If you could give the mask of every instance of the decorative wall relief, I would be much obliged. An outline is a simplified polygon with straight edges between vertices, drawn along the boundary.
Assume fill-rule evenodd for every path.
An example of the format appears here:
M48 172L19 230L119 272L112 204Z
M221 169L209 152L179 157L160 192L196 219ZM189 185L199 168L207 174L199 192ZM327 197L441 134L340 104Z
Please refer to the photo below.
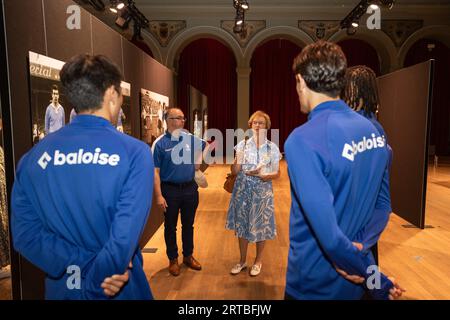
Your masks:
M266 20L245 20L244 25L240 33L234 33L233 31L235 24L235 20L221 20L221 28L225 30L235 38L243 49L248 43L257 33L266 28Z
M149 28L151 33L157 40L162 47L166 47L174 36L180 31L186 28L186 20L175 20L173 21L149 21Z
M334 34L340 30L340 22L333 20L325 20L321 21L317 20L298 20L298 28L305 32L315 41L323 39L324 40L328 39Z

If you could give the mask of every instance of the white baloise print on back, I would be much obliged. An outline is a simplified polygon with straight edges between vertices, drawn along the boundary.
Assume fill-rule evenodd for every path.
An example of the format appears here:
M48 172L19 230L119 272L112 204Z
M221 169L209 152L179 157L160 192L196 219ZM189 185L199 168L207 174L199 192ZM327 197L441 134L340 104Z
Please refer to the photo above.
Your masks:
M109 155L108 153L101 153L101 148L96 148L94 153L90 152L85 152L84 149L80 149L76 152L65 154L59 150L55 150L53 158L46 152L39 158L38 163L41 168L45 170L49 163L55 166L72 165L89 165L87 164L102 165L117 166L120 161L120 156L116 154Z
M353 162L356 155L372 149L383 148L386 144L384 136L378 136L374 133L372 133L371 138L367 138L364 136L362 140L356 143L352 140L351 144L347 143L343 146L342 157L343 157Z

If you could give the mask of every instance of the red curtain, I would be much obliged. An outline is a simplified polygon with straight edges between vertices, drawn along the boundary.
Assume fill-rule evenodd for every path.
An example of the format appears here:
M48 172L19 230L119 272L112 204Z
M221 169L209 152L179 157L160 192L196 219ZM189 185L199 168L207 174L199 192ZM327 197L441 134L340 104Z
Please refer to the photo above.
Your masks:
M370 67L376 74L377 76L381 75L380 68L380 64L377 52L371 45L362 40L356 39L349 39L338 42L347 58L348 66L363 65Z
M182 51L179 61L178 76L178 106L188 117L189 113L189 93L188 84L193 86L207 96L208 100L208 127L219 129L225 134L225 129L234 129L236 126L237 110L237 86L236 63L235 58L232 52L229 48L218 41L213 39L200 39L192 42Z
M272 129L280 129L280 148L283 150L284 143L289 134L297 127L306 122L306 115L301 114L298 96L296 92L296 82L292 69L293 59L300 53L301 48L288 40L280 39L276 39L267 42L259 46L254 53L251 62L251 75L250 114L257 110L265 111L271 117Z
M450 73L450 49L439 41L428 39L422 39L415 43L408 52L405 59L404 67L411 66L431 59L435 59L434 85L433 92L432 114L431 125L430 144L436 146L436 155L450 155L450 91L448 88L448 76ZM434 44L434 48L428 48L428 44Z

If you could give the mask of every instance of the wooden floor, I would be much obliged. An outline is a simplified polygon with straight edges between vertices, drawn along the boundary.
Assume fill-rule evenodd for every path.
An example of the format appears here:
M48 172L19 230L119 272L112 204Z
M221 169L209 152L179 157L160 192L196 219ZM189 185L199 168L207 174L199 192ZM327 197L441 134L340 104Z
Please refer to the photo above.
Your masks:
M237 241L233 232L225 229L225 221L230 195L223 190L222 186L228 167L224 166L212 166L206 172L210 187L200 190L200 201L195 224L195 245L194 256L203 264L203 270L198 272L182 267L181 275L175 278L169 275L162 226L148 243L147 248L157 248L156 253L144 253L145 270L154 295L156 299L283 299L288 247L288 232L290 199L289 186L285 163L283 161L281 178L274 182L276 217L278 235L276 239L267 242L264 261L261 274L253 279L245 272L233 277L229 272L234 263L238 262L239 256ZM393 214L380 242L380 262L382 271L397 278L407 290L404 299L450 299L450 164L436 169L430 168L428 177L426 224L435 228L422 230L403 228L407 222ZM0 280L0 299L10 299L10 279ZM255 245L250 245L249 250L248 263L253 262L255 255ZM179 225L178 242L181 249L181 237Z
M225 166L210 167L206 172L209 184L209 188L200 190L200 203L197 213L195 225L195 243L194 256L203 264L203 270L199 272L182 267L181 275L177 278L169 275L162 227L148 244L146 248L157 248L157 253L144 253L145 270L154 295L156 299L283 299L288 249L288 235L290 194L286 166L283 161L281 178L274 182L276 220L278 235L276 239L267 242L264 261L261 274L253 279L246 271L234 277L229 274L230 269L239 259L238 244L233 232L225 229L226 213L231 196L222 189L224 177L229 169ZM435 228L425 230L404 228L407 222L395 215L391 216L389 224L380 241L380 264L383 272L396 278L406 290L404 299L450 299L450 166L444 166L437 169L430 169L428 186L426 224ZM250 245L247 263L252 263L255 256L255 245ZM178 242L181 249L180 224L178 230Z

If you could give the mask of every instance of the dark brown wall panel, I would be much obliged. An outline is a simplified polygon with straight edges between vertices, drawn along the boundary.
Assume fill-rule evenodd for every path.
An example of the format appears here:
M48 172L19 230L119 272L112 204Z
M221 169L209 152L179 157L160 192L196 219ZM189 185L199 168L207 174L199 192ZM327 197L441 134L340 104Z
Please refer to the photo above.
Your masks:
M111 59L120 69L123 73L122 49L121 38L119 34L111 29L96 18L92 16L92 24L93 52L95 55L100 54L104 55Z
M67 21L70 16L67 12L67 7L74 5L73 1L69 0L44 0L45 23L47 40L48 56L62 61L66 61L74 55L84 53L92 53L91 42L91 19L89 14L85 10L81 10L80 15L81 21L80 25L81 29L75 29L71 30L67 28Z
M393 211L406 220L423 229L425 221L425 202L427 179L427 156L429 133L429 120L431 107L430 103L430 75L433 64L429 61L387 75L379 78L380 106L379 117L388 137L388 141L393 150L393 161L391 173L391 197Z
M139 139L140 133L140 92L141 88L145 89L151 87L151 83L150 79L146 80L144 69L144 58L147 64L148 63L153 60L146 57L148 56L133 44L122 38L124 69L124 79L132 84L131 93L132 91L132 117L133 135ZM144 247L158 229L164 220L163 211L156 209L158 208L155 203L155 197L153 197L153 201L152 210L146 226L143 232L140 243L141 247ZM159 69L164 70L161 72L168 72L165 68L158 64Z
M124 70L124 81L131 83L131 90L132 108L131 112L133 137L139 138L140 134L140 102L139 97L141 86L143 85L144 81L143 64L142 51L127 40L122 39L123 52Z
M171 70L160 64L155 60L148 55L144 54L144 63L145 83L147 87L143 87L149 90L169 97L169 105L174 108L173 83L172 74Z

